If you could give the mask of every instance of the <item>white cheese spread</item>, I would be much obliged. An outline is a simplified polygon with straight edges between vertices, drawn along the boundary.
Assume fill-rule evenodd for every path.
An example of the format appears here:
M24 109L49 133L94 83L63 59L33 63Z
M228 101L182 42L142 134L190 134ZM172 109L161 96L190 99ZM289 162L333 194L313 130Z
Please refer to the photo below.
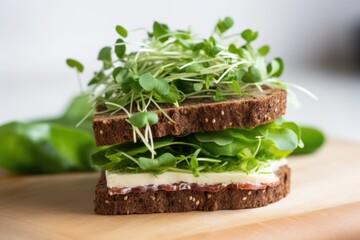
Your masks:
M146 173L139 173L135 174L127 173L121 173L114 171L106 171L107 188L125 188L129 189L137 187L143 187L151 185L154 186L165 185L169 185L183 182L191 184L206 185L222 184L226 185L231 184L250 184L254 185L269 184L279 181L276 171L282 166L287 164L287 160L285 158L280 160L268 160L268 166L261 168L258 173L250 173L248 174L241 172L202 173L199 177L195 177L192 173L167 172L157 175Z

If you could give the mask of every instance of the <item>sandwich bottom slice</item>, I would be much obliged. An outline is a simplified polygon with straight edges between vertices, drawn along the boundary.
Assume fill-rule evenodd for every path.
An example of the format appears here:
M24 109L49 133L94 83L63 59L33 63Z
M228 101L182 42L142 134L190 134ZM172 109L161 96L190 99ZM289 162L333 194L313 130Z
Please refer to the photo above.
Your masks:
M241 209L262 207L279 200L283 198L289 193L290 187L290 168L286 165L279 168L275 173L279 180L275 183L264 185L260 188L252 188L251 185L240 188L236 188L237 184L230 184L217 189L216 188L198 189L192 183L193 189L187 189L168 191L170 190L140 191L131 191L125 194L120 194L116 193L116 188L112 189L108 187L105 174L102 174L95 190L95 213L104 215L127 214L138 214L161 213L197 211L209 211L222 210Z
M277 120L273 122L253 128L230 129L214 132L207 132L155 139L152 145L157 155L152 154L141 142L135 143L124 143L106 148L92 155L92 164L103 170L95 191L95 213L108 215L121 214L135 214L177 212L254 208L264 206L282 199L289 193L290 185L290 169L285 158L297 147L301 144L299 129L295 123Z

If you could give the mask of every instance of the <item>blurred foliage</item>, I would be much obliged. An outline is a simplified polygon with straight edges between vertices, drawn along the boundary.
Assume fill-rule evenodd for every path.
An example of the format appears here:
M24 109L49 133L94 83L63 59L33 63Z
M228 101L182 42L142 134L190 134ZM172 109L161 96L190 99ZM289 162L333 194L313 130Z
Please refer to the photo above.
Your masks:
M313 127L306 126L302 126L300 127L301 131L301 138L304 144L304 148L297 148L291 155L309 154L313 153L319 149L325 142L325 137L324 133L320 130Z
M0 126L0 137L1 141L0 150L0 166L12 172L23 174L39 174L54 173L74 171L89 171L94 170L90 165L90 154L96 151L92 130L92 117L86 119L77 129L75 126L90 110L86 96L82 95L74 98L62 116L56 118L35 120L30 122L11 122L4 125Z

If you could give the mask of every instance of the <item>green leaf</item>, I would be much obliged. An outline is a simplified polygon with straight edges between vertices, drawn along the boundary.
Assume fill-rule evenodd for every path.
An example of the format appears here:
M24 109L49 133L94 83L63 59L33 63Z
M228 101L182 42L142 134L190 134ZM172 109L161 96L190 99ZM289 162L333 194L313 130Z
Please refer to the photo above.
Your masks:
M231 85L234 92L235 93L241 94L239 93L241 93L241 89L239 83L236 81L232 81L232 84Z
M117 33L121 36L125 38L127 37L128 33L126 29L120 25L117 25L116 28L115 27Z
M121 86L124 93L130 93L128 92L133 91L137 94L143 90L143 87L138 83L140 82L136 81L130 77L128 77L122 76L122 79L120 79L116 80L122 83ZM119 76L118 76L119 78L121 77ZM125 76L125 73L124 74Z
M138 128L141 128L145 126L148 121L146 112L140 112L138 113L137 113L133 115L129 118L130 123L134 126Z
M228 48L228 51L231 53L235 53L236 54L238 50L236 46L234 44L230 44Z
M146 170L156 169L160 168L164 168L175 167L176 165L176 159L172 154L168 153L165 153L154 159L143 157L139 157L138 161L140 162L138 164L141 169Z
M298 142L299 144L298 145L299 147L303 147L301 132L301 130L299 126L293 122L280 122L282 123L278 124L280 127L289 129L293 131L297 136Z
M178 81L174 81L174 83L176 87L178 90L183 92L184 93L190 93L194 91L193 87L193 83L188 81L180 80L176 80Z
M169 39L169 36L165 36L169 34L169 29L167 25L163 24L160 23L155 21L153 24L153 33L152 33L160 42L164 42Z
M122 84L124 81L124 76L123 72L120 72L120 73L116 75L115 80L117 83Z
M196 73L201 72L199 71L203 68L202 65L198 64L199 63L195 63L190 65L186 67L185 68L185 72L190 73Z
M215 57L221 50L221 48L217 46L216 40L212 37L208 38L210 39L204 41L204 45L203 49L207 55L212 56L210 57Z
M204 85L202 82L197 82L199 83L194 83L193 86L194 90L197 92L201 91L203 89Z
M140 112L133 115L129 118L130 123L134 126L138 128L142 128L143 127L148 123L151 125L153 125L157 123L158 121L158 117L156 113L152 112Z
M168 94L170 90L170 87L167 81L163 79L156 79L154 89L154 91L160 95L163 95L164 96Z
M233 142L234 140L234 138L226 132L220 131L216 132L212 132L196 133L194 135L197 140L204 143L208 142L212 142L220 146L224 146L229 144Z
M75 68L77 72L82 73L84 70L84 68L82 64L76 60L74 59L69 59L71 58L67 59L66 58L66 63L69 67L74 68Z
M226 17L222 20L219 20L216 26L216 28L220 34L224 33L225 32L231 28L234 24L234 22L232 18L230 17Z
M270 77L280 77L284 69L284 63L282 59L280 58L276 58L270 62L267 66L267 72Z
M112 47L105 47L101 49L98 55L98 60L102 61L104 69L108 69L112 67L111 49L111 48Z
M141 75L139 79L139 83L144 90L149 91L153 91L153 90L158 94L164 96L168 94L170 89L170 87L167 81L163 79L157 79L150 73L146 73L142 75Z
M234 22L232 18L227 16L223 21L224 24L227 29L231 28L234 24Z
M250 61L252 58L252 56L250 52L246 49L242 47L243 48L239 48L237 52L237 53L241 59L244 59Z
M100 51L98 55L98 60L105 61L111 61L111 47L103 47Z
M24 174L35 174L56 173L70 171L89 171L93 170L90 166L88 159L91 152L95 150L95 144L92 136L88 133L78 129L47 123L31 123L11 122L0 127L0 139L6 139L0 146L0 166L5 168L13 172Z
M205 77L205 89L208 89L206 90L210 89L210 84L211 80L215 80L211 78L211 75L210 77L209 75Z
M243 77L247 72L245 69L241 68L239 69L237 69L235 73L236 80L238 81L242 81Z
M149 124L152 125L156 124L158 121L158 117L156 113L152 112L146 112L147 114L147 119Z
M297 136L292 130L288 129L269 129L267 134L267 138L274 142L274 143L279 150L284 151L291 151L297 148L298 144L298 138Z
M270 47L267 45L265 45L263 46L258 49L258 53L262 56L266 56L269 52L270 51Z
M241 34L242 38L248 43L250 43L255 40L256 40L258 36L258 32L255 32L249 29L244 30Z
M301 133L301 138L304 144L304 148L298 148L291 154L297 155L304 154L308 154L312 153L316 151L323 145L325 141L325 137L324 133L320 131L320 130L313 127L308 127L302 126L300 127Z
M198 143L202 148L210 153L214 156L237 156L241 151L247 143L245 145L231 136L228 131L223 131L221 132L216 132L212 133L214 139L208 136L200 136L198 135L199 133L194 134L195 139L195 143ZM222 135L217 138L216 137L217 134ZM207 134L209 133L204 133Z
M116 79L116 77L120 72L124 70L124 68L120 66L115 68L114 69L112 73L113 78Z
M127 70L122 67L118 67L114 69L112 73L113 77L114 78L116 83L122 84L125 80L125 75L127 74Z
M156 79L151 73L147 72L139 77L139 83L144 90L148 91L152 91L154 88L156 84Z
M99 168L100 166L102 170L106 170L102 168L105 164L111 163L111 160L109 158L105 157L105 152L109 151L106 148L105 150L97 151L97 152L92 154L91 157L91 165L94 167L98 166Z
M119 38L116 42L116 44L122 44L120 45L116 45L115 48L115 52L119 59L122 59L124 56L126 51L126 47L124 43L123 39Z
M249 68L247 73L243 76L242 81L246 83L252 83L261 82L267 78L267 70L265 60L263 57L259 58L261 57L257 58L255 64L250 67Z
M194 44L192 48L193 51L196 52L200 51L200 50L204 49L206 44L204 42L201 42Z
M156 94L156 91L154 95L156 99L157 100L162 103L174 103L180 100L180 94L176 86L172 85L171 84L168 94L164 95Z

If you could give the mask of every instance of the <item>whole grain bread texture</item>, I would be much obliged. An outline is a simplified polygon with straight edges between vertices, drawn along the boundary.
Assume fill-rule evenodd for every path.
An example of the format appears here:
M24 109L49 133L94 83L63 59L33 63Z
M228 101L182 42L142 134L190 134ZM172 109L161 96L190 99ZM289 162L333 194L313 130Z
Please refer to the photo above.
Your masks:
M261 207L277 201L283 198L289 193L290 187L290 168L286 166L282 166L277 172L280 181L278 185L272 187L268 186L264 189L254 190L242 190L231 188L225 188L217 192L212 192L192 190L166 191L162 190L156 191L151 191L140 193L130 193L122 195L118 194L112 195L108 193L109 189L106 184L106 179L103 173L96 187L94 200L95 204L95 213L105 215L165 213L177 212L200 211L205 211L228 210L254 208Z
M182 102L180 108L169 107L162 109L174 122L169 121L159 110L153 110L159 116L159 120L156 125L151 126L153 137L158 138L171 135L173 136L197 132L210 131L216 131L229 128L248 127L253 127L268 123L285 114L287 91L280 89L275 89L267 88L262 91L254 91L250 97L237 97L221 102L214 102L210 100L194 101ZM97 146L103 146L117 144L133 140L133 133L132 126L126 121L128 118L124 113L112 114L107 113L105 114L95 114L93 122L93 128Z

